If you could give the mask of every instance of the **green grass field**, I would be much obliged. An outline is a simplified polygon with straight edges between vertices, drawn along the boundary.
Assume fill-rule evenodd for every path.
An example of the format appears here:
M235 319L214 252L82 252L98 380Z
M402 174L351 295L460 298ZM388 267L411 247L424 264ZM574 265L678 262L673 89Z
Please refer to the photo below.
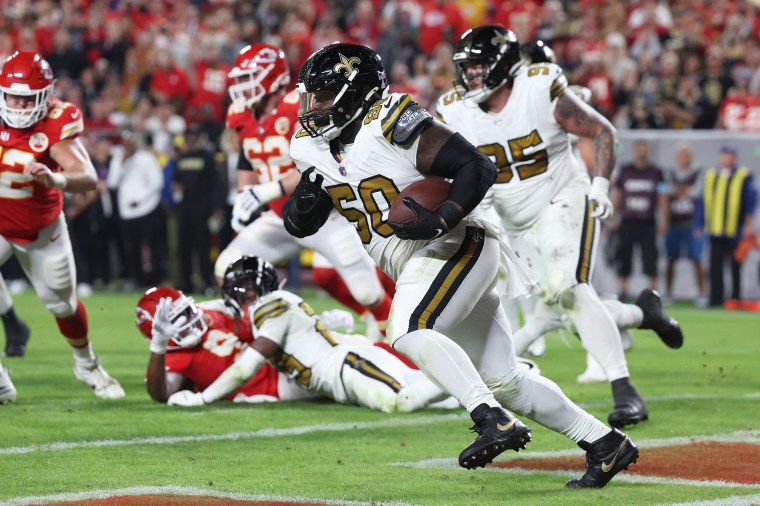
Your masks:
M493 470L464 471L454 464L459 452L473 439L464 411L427 410L409 415L387 415L360 408L321 402L298 402L259 406L222 403L195 409L172 408L150 401L143 383L149 354L147 342L135 329L133 317L137 294L98 293L86 300L93 344L107 370L123 384L128 396L120 401L101 401L73 377L73 359L53 320L31 292L15 298L17 312L31 324L33 335L24 359L3 359L19 392L17 403L0 407L0 503L23 504L50 501L49 496L68 493L57 500L94 497L93 492L140 488L144 493L199 490L229 498L259 496L281 501L289 499L384 504L456 505L551 504L655 504L703 501L750 495L760 503L760 462L750 463L758 477L752 484L742 486L638 477L625 473L601 491L570 491L562 488L568 476L582 473ZM634 381L648 402L651 420L626 431L641 447L640 467L646 465L647 449L661 439L729 436L760 444L760 407L760 315L676 306L670 312L681 321L687 339L682 350L669 350L651 333L640 331L628 359ZM579 385L574 381L585 365L583 350L574 338L564 340L550 336L546 354L537 360L545 376L554 379L571 398L604 421L612 406L607 384ZM532 423L534 436L526 453L578 450L573 442ZM319 312L332 303L307 291L306 297ZM524 455L502 454L500 462ZM582 469L583 456L575 457Z

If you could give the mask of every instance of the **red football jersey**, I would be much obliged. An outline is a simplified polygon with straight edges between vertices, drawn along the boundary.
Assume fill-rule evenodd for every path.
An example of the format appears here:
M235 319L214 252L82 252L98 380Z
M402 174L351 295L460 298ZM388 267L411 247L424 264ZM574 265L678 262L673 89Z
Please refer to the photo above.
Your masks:
M257 120L249 109L242 110L231 105L227 114L227 126L237 131L244 154L256 173L259 183L279 180L283 175L295 169L295 164L289 154L289 146L290 140L295 132L300 127L298 120L299 97L295 91L291 91L283 97L275 110L269 115L264 118ZM282 217L282 208L287 197L283 197L270 202L268 207L278 215Z
M166 371L180 374L190 379L199 391L204 390L212 383L229 367L233 364L237 355L243 347L243 342L251 342L253 338L250 324L245 325L245 319L232 318L222 312L207 309L203 309L203 316L209 326L201 342L196 347L189 349L177 349L168 352L165 357ZM278 372L267 362L257 373L239 389L224 398L230 400L240 393L248 397L258 395L266 395L279 399L278 387Z
M62 210L63 202L63 194L61 190L33 182L33 177L22 174L24 166L31 162L36 161L46 165L56 173L60 168L50 155L50 147L62 140L77 138L84 130L82 113L75 105L55 99L49 99L48 115L31 127L24 129L17 129L0 124L0 235L13 242L24 243L33 242L40 231L56 220Z

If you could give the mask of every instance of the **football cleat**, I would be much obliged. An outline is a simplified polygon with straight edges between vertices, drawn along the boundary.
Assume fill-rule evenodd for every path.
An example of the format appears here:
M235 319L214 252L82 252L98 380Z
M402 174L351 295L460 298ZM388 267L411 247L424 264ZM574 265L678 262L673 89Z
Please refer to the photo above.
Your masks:
M74 371L76 378L90 386L93 389L96 396L105 399L117 399L125 397L125 393L118 381L111 377L100 364L98 359L83 361L76 360Z
M627 470L630 465L637 462L639 451L637 447L628 436L614 428L612 431L594 443L581 442L577 443L586 453L586 471L580 479L571 480L566 483L566 487L575 489L584 488L603 488L620 470Z
M0 365L0 405L13 402L16 400L16 390L9 376L7 369L4 369L2 365Z
M2 321L6 337L6 345L4 351L4 357L22 357L25 352L26 346L30 336L30 330L27 324L13 313L12 315L3 315Z
M613 410L608 417L608 421L609 425L615 428L622 428L627 425L634 425L648 419L648 410L643 399L633 385L629 383L623 389L621 393L616 393L613 388L613 395L615 398L615 404Z
M657 291L649 289L645 289L639 295L635 303L642 310L644 317L639 329L652 329L669 348L677 349L681 347L683 343L683 334L678 321L671 317L663 310L661 298Z
M471 430L478 433L478 437L460 453L459 460L460 466L467 469L482 467L492 462L495 457L507 450L519 451L525 447L532 437L530 428L498 407L491 407L484 403L476 407L470 415L475 423Z

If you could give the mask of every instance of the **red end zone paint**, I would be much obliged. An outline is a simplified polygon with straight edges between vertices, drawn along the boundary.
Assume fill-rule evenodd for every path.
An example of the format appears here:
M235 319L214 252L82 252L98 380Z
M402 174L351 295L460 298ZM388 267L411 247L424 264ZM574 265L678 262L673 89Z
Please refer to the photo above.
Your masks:
M250 505L263 506L324 506L324 504L303 502L257 501L236 500L222 497L202 496L160 495L115 496L108 498L103 498L81 501L55 503L51 506L85 506L142 506L148 504L155 506L200 506L217 505L246 506Z
M643 447L637 464L631 466L628 473L636 475L704 481L720 480L728 482L747 484L760 484L760 468L757 464L760 460L760 445L741 443L727 443L707 442L647 449ZM552 471L563 470L577 471L581 473L585 470L584 458L568 457L542 459L516 459L505 462L496 462L490 466L500 468L515 468Z

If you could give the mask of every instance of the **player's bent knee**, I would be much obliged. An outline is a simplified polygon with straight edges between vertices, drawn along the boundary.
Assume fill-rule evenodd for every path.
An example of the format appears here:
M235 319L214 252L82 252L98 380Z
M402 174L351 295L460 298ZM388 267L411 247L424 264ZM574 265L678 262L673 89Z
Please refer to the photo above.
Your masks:
M243 255L241 251L233 247L228 247L222 251L217 258L214 268L214 273L217 278L221 280L224 276L226 270L228 266Z
M357 302L363 306L371 308L383 301L384 291L373 268L364 272L357 273L347 276L346 283L352 295Z
M45 300L43 301L46 308L57 318L66 318L71 316L77 311L77 306L76 297L72 297L71 300L65 301L59 299L53 300Z

